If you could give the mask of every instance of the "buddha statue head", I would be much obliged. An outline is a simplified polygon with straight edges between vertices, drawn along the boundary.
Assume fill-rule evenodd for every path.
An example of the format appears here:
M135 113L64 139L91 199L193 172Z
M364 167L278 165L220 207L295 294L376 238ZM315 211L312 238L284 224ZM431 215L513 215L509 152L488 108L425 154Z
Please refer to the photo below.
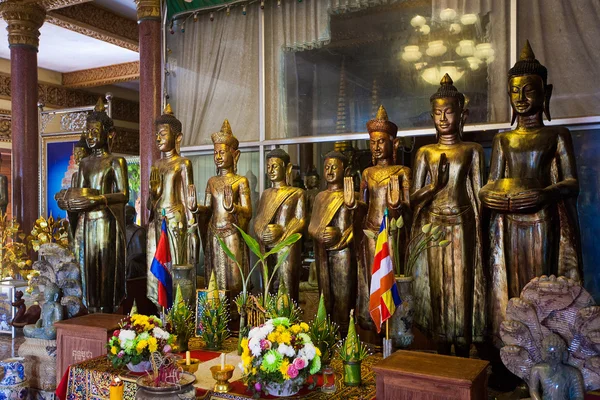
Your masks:
M319 186L320 181L320 177L317 171L315 166L313 165L307 172L305 176L306 185L307 189L311 189L318 188Z
M45 285L44 292L44 298L46 303L53 303L58 301L58 299L60 291L58 286L54 283L49 283Z
M325 179L328 184L339 183L343 183L344 178L346 170L348 167L349 161L347 157L342 153L337 151L331 151L325 155L324 170Z
M73 150L73 154L75 165L79 164L82 159L86 157L90 154L90 149L89 149L87 144L85 135L82 135L77 143L75 143Z
M434 122L437 136L444 135L462 135L462 129L468 116L468 110L465 106L465 97L453 84L453 79L446 73L440 82L440 86L436 92L430 97L431 109L431 117Z
M394 164L396 164L396 155L400 141L396 138L398 129L396 124L388 120L388 115L383 105L380 105L375 118L368 121L366 125L370 138L370 149L372 156L373 165L376 165L378 160L392 159Z
M567 347L565 341L557 334L551 333L542 340L542 357L543 361L552 366L555 366L562 363L566 363L567 359L569 355Z
M109 150L109 144L114 137L115 131L113 120L109 117L105 110L104 103L100 97L94 109L86 119L86 127L84 133L85 139L88 147L91 151L103 149Z
M167 104L162 115L155 121L157 148L163 153L170 152L177 149L181 142L183 136L182 133L182 124L174 115L170 105Z
M271 182L275 183L278 182L285 182L290 185L291 174L292 174L293 165L290 161L290 156L282 148L277 148L266 154L267 162L267 174Z
M519 60L515 64L508 72L508 88L511 105L513 110L512 124L518 115L525 116L535 115L543 111L547 119L551 120L549 107L549 103L552 93L552 85L547 84L547 69L536 59L528 40L521 51Z
M228 170L232 169L234 173L237 172L237 165L240 155L240 150L238 149L239 143L238 139L233 135L229 121L225 119L219 132L214 133L210 136L214 145L214 161L218 171L224 169Z

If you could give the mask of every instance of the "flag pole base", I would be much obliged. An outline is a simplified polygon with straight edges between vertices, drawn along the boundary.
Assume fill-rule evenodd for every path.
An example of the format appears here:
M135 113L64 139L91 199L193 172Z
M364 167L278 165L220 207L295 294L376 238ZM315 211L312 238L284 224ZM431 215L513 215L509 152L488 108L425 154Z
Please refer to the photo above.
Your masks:
M385 339L384 337L383 342L383 357L384 359L390 356L392 353L393 352L392 339Z

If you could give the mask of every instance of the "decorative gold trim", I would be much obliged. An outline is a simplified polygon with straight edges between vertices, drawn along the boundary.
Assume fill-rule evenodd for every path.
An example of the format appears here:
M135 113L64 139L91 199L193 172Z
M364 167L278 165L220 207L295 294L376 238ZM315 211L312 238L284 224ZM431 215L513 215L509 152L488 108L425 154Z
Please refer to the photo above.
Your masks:
M114 153L135 155L139 155L139 148L140 150L139 141L139 130L137 130L115 126L116 134L112 143L111 147L111 151Z
M62 74L62 78L63 86L72 88L98 86L111 84L139 79L140 70L139 61L132 62L78 71Z
M138 28L135 21L117 15L108 10L94 5L90 3L85 3L58 10L49 13L46 20L50 23L96 39L104 41L134 51L139 51Z
M12 142L12 132L11 111L9 110L0 110L0 142Z
M93 0L37 0L37 3L48 11L60 9L67 7L70 7L75 5L92 1Z
M138 22L147 19L151 19L160 20L160 0L135 0L137 9L137 16Z
M39 45L39 29L43 24L45 16L45 9L34 3L24 3L13 1L6 1L0 4L0 13L2 17L7 23L9 47L17 45L24 46L29 46L37 49Z

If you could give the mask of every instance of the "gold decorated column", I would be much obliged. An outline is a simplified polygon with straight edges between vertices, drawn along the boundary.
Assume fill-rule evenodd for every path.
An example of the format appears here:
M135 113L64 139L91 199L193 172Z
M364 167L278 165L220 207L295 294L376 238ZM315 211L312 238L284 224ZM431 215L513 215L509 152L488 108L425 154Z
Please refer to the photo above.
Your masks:
M45 19L45 9L34 3L25 3L14 1L7 1L0 4L0 14L7 23L8 38L10 50L11 72L12 144L12 209L13 215L22 225L25 231L32 227L37 217L39 190L37 183L39 166L38 157L38 123L37 54L40 34L39 30Z
M147 203L150 172L152 164L161 157L155 143L154 128L154 122L161 114L161 33L160 0L136 0L139 31L140 77L140 148L141 200L143 205ZM143 206L142 215L142 225L147 223L147 212Z

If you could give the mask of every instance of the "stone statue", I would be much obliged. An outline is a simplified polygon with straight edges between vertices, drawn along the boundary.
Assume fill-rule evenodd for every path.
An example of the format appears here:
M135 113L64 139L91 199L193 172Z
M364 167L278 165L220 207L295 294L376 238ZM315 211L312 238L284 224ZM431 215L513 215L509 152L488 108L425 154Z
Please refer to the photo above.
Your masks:
M209 282L212 271L215 271L218 287L229 290L230 298L234 299L242 289L242 278L236 265L226 255L219 244L217 236L224 241L236 257L246 274L248 270L248 249L235 225L248 233L248 225L252 215L252 209L249 184L247 178L237 174L237 163L240 157L239 142L232 132L229 122L225 119L220 131L210 135L214 145L214 161L217 168L217 175L210 178L207 182L204 205L198 205L198 211L208 223L203 225L207 228L201 233L205 252L205 282ZM190 195L195 203L195 190Z
M452 241L448 247L430 247L420 259L414 277L414 292L421 294L415 298L415 318L422 331L435 340L438 346L438 353L449 354L454 343L456 356L468 357L472 341L483 341L485 322L485 282L482 261L482 251L480 221L480 202L478 196L483 180L484 157L483 148L480 144L461 141L462 130L469 111L465 106L465 96L454 87L451 77L447 73L440 82L441 86L431 97L431 116L435 126L438 143L421 147L415 157L413 181L410 201L414 211L413 236L418 235L425 224L440 226L444 239Z
M535 365L532 369L529 384L529 389L532 400L584 400L585 392L583 377L580 371L576 368L567 364L568 352L565 342L558 334L550 334L543 339L542 344L542 356L543 362Z
M8 191L8 179L6 175L0 174L0 210L2 213L2 215L5 215L6 213L9 200ZM0 167L1 165L1 157L0 155Z
M146 230L135 223L136 211L134 207L128 204L126 207L126 240L127 246L126 257L126 275L127 279L145 277L147 273L146 262L146 246L147 242L146 237Z
M304 190L289 185L292 169L289 155L282 149L278 148L273 150L267 154L267 174L272 184L271 188L265 190L261 196L257 213L254 224L255 234L263 252L271 249L294 233L302 233L305 225L305 214L306 210ZM292 299L299 302L299 286L301 267L301 244L299 240L292 247L288 257L280 266L274 285L270 290L277 291L279 283L282 279ZM270 271L276 265L278 253L268 258L268 267Z
M374 329L369 311L370 288L372 267L375 255L376 236L379 231L386 207L389 211L389 219L396 218L403 214L404 220L408 221L410 177L411 172L409 168L396 164L396 154L400 141L396 138L397 132L397 126L389 120L385 108L380 106L376 118L367 122L367 128L369 132L373 165L363 171L358 199L356 198L353 177L344 177L345 206L353 210L360 205L367 208L367 214L360 229L355 230L358 259L358 279L357 318L360 325L364 329ZM372 231L373 237L362 234L362 229Z
M125 251L126 247L125 234L125 215L124 208L129 198L129 189L126 159L111 154L108 144L115 131L112 119L106 114L100 98L95 109L86 119L85 138L92 154L81 160L76 185L68 190L58 202L59 207L72 213L77 213L78 217L70 220L76 226L74 240L75 259L80 262L85 306L92 312L114 312L125 296Z
M320 177L314 165L306 174L305 178L306 186L306 199L307 213L310 217L310 212L312 211L317 194L321 191L320 184Z
M183 137L181 122L174 115L168 103L163 114L155 120L157 146L163 156L152 164L149 185L149 196L147 205L150 211L148 227L146 256L147 280L147 297L158 305L158 285L157 278L150 272L151 264L156 252L156 247L160 237L163 215L167 220L167 225L172 265L177 266L189 264L188 242L184 240L178 240L179 232L175 232L176 228L186 234L189 222L193 217L194 207L189 207L188 197L190 187L194 184L192 165L189 159L180 155L178 151L178 146Z
M45 302L42 306L41 317L36 323L35 325L27 325L23 328L24 336L28 338L32 338L52 340L56 340L56 329L54 326L54 322L61 321L63 318L63 306L58 302L59 296L59 289L57 285L53 283L50 283L45 286L44 294Z
M488 183L480 190L480 197L484 205L494 211L490 228L491 288L491 309L493 334L497 334L499 325L504 318L508 299L517 296L523 288L533 277L552 274L563 275L576 280L582 279L579 232L576 203L579 187L571 135L568 129L559 126L545 127L543 121L543 112L550 120L549 103L552 92L552 85L547 84L547 69L539 63L527 41L521 52L520 59L509 71L508 88L514 119L518 120L515 130L497 134L494 138Z
M14 316L12 321L11 324L16 323L22 322L24 318L26 311L25 299L22 299L24 293L22 291L18 290L15 293L15 301L10 304L17 309L17 311Z
M501 359L509 371L529 383L530 393L533 399L583 399L583 392L600 389L600 343L597 338L600 327L600 307L596 305L590 294L576 281L564 277L544 276L533 279L526 285L518 298L512 298L508 303L505 320L500 327L500 335L504 344L500 351Z
M31 305L28 309L23 298L24 293L19 290L15 292L15 300L12 304L12 306L17 308L17 312L11 322L11 325L18 327L22 327L28 324L34 324L40 318L41 308L36 304Z
M346 333L348 329L350 310L354 309L356 297L357 273L356 255L353 245L353 211L348 209L344 204L344 174L348 164L348 158L339 152L333 151L326 154L324 165L324 174L327 184L327 189L316 195L313 211L308 230L314 242L317 276L320 291L323 295L327 312L340 327L342 333Z

